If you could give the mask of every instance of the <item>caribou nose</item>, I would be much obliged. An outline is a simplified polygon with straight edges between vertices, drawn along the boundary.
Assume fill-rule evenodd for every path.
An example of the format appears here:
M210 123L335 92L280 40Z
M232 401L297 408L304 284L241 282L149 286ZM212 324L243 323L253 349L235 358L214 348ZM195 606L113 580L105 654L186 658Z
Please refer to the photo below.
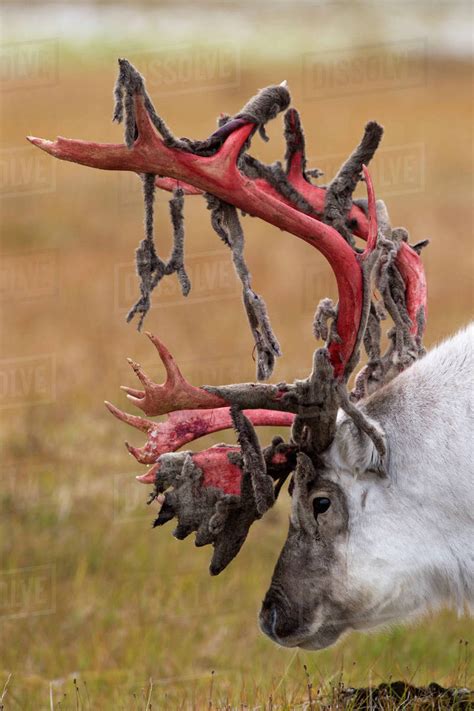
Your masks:
M293 646L295 635L299 634L302 630L304 621L298 616L298 606L295 604L292 605L290 600L285 600L279 590L271 588L266 595L262 605L259 617L259 621L262 631L274 641L283 646Z
M260 612L259 619L260 626L263 632L272 639L276 639L276 629L278 617L277 608L275 604L264 601Z

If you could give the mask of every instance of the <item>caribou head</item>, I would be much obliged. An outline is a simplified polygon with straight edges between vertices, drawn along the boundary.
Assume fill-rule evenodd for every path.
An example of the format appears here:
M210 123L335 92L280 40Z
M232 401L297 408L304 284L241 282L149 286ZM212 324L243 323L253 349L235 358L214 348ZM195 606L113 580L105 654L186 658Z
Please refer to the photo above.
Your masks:
M426 288L419 252L424 243L410 247L406 230L392 227L384 203L376 199L367 166L381 141L382 129L376 122L368 122L359 145L327 186L314 184L321 172L306 167L304 132L285 83L264 88L234 116L221 115L217 130L204 141L176 138L155 111L140 75L126 60L120 60L114 120L125 121L125 145L95 143L59 138L53 142L31 137L30 141L53 156L96 168L138 172L144 184L145 235L136 253L141 294L127 319L139 318L139 329L149 308L151 292L162 279L176 272L185 296L191 288L184 261L183 196L204 195L211 213L211 225L231 251L256 349L257 383L196 387L187 382L163 342L148 333L166 369L166 382L156 385L135 361L129 362L141 383L141 388L124 387L130 401L149 417L127 414L107 402L107 407L117 418L142 431L148 439L143 448L126 447L139 462L152 466L137 479L154 487L150 498L162 504L155 527L177 518L174 534L179 540L194 532L196 545L214 545L210 573L219 574L239 552L251 525L273 505L287 479L292 500L289 533L259 615L262 630L281 644L320 648L333 643L345 629L366 627L418 610L425 588L417 596L406 591L413 571L402 549L406 539L420 534L413 520L424 516L419 512L406 513L413 487L400 496L396 466L403 466L403 447L393 439L407 401L407 379L419 364L425 320ZM333 269L339 292L338 304L324 298L316 310L313 333L326 344L315 351L309 377L290 383L266 384L281 349L271 327L263 299L253 289L244 256L244 236L237 209L299 237L324 254ZM283 110L286 147L285 163L264 164L247 153L257 130L266 139L264 124ZM154 195L157 188L173 191L170 208L174 234L174 250L166 261L158 255L154 238ZM200 452L181 449L202 435L234 427L239 446L219 445ZM262 425L291 428L288 440L276 436L268 447L261 448L255 428ZM348 384L363 345L369 358L349 393ZM393 322L385 352L381 347L381 320L389 316ZM365 180L368 199L355 201L352 194L359 180ZM148 418L166 414L168 419L158 422ZM356 237L366 241L365 249L357 246Z

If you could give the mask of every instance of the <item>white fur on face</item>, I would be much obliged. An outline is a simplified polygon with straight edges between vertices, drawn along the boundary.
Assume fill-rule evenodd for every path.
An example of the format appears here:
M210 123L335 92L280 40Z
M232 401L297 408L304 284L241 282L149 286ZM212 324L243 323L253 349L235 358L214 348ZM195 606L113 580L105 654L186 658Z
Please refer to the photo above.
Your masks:
M267 610L273 599L283 601L277 611L285 635L275 641L317 650L331 644L348 629L366 629L398 620L409 619L446 604L460 610L474 606L474 545L473 357L474 325L441 345L360 404L365 413L386 434L387 454L382 462L371 440L342 412L339 416L335 439L323 457L323 469L309 471L309 484L314 475L314 486L299 485L297 470L292 515L293 525L277 565L267 597ZM317 525L312 513L311 497L315 495L315 489L333 497L333 502L325 518Z
M351 625L361 629L420 614L443 605L450 605L460 609L474 604L474 492L472 396L474 326L470 326L434 350L362 404L363 409L385 430L388 446L387 462L383 463L386 478L365 472L377 467L377 454L371 441L342 414L339 420L336 437L325 457L331 479L340 485L346 497L349 514L348 541L340 546L339 554L346 562L346 589L352 599L355 591L365 602Z

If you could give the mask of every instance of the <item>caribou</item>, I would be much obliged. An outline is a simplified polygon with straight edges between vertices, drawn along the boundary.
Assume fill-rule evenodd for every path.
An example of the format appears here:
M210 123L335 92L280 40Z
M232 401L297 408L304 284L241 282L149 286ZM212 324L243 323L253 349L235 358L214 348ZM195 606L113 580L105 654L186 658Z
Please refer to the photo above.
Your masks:
M188 383L162 340L147 333L166 370L166 382L157 385L134 360L129 361L142 387L123 387L128 399L147 416L131 415L106 402L111 414L147 435L144 447L126 446L131 455L150 468L136 479L153 487L149 501L158 501L160 508L155 527L177 519L174 535L180 540L195 532L196 546L213 545L210 573L217 576L238 554L252 525L274 505L287 481L291 500L289 531L258 617L262 631L280 645L318 650L332 644L346 631L366 629L415 616L447 604L462 610L474 603L472 436L472 349L474 330L472 325L426 354L422 343L426 319L427 288L420 253L427 241L410 245L407 229L392 226L385 202L376 199L368 167L382 137L383 129L375 120L367 124L360 143L328 184L317 185L322 172L307 167L303 128L285 82L260 90L237 114L220 116L217 129L204 141L175 137L153 106L140 73L126 60L121 58L115 92L114 120L125 124L125 144L101 144L58 137L54 142L29 136L30 142L57 158L100 169L133 171L143 180L146 231L136 253L140 295L128 314L129 322L137 316L139 330L151 304L151 294L162 279L176 273L185 297L192 286L185 269L183 204L185 196L200 195L206 199L213 229L231 252L255 346L258 379L253 383L198 387ZM316 310L312 331L326 343L315 350L309 377L289 383L268 383L281 348L271 326L264 299L254 291L244 256L244 233L238 212L261 219L317 248L332 265L338 289L338 302L323 298ZM248 152L256 132L266 141L265 124L284 112L285 163L264 164ZM174 241L171 256L164 260L157 252L154 233L154 198L156 189L169 190ZM237 432L238 445L219 444L200 452L184 448L206 434L232 428ZM289 428L288 439L278 436L262 448L255 430L258 426ZM367 199L353 198L359 180L365 180ZM381 323L389 317L392 323L384 343ZM352 379L364 348L367 363ZM166 414L161 422L149 418Z

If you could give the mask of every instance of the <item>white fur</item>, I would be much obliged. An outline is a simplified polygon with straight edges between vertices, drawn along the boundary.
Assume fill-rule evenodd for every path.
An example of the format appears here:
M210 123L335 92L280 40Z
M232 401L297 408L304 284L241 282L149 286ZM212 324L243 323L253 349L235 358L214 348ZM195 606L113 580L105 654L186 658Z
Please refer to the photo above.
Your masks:
M370 440L359 432L345 415L340 415L336 437L326 456L331 478L342 486L347 498L349 513L349 533L346 541L338 547L338 555L343 569L338 569L340 595L363 601L351 626L362 629L398 619L413 616L444 605L451 605L460 610L474 605L474 492L473 409L473 361L474 323L464 330L435 348L363 404L362 408L384 429L389 450L384 465L387 477L379 477L367 471L377 466L377 454Z

